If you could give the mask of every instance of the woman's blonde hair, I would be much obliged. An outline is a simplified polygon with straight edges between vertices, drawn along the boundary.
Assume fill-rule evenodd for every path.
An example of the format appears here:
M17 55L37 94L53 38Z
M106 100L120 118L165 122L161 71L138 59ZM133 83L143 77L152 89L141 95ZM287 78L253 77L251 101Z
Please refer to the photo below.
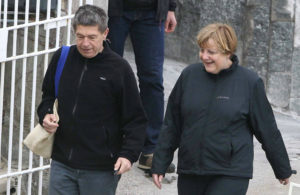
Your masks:
M222 53L227 54L232 54L236 51L237 43L237 39L236 34L234 30L231 26L227 24L218 23L214 23L208 25L201 29L197 36L197 40L199 47L204 48L208 46L207 43L209 39L212 39L216 44L218 48Z

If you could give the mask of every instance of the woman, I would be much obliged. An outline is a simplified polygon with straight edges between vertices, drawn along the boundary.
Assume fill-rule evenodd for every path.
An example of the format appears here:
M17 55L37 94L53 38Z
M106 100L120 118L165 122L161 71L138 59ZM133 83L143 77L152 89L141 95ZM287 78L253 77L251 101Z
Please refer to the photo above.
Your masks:
M227 195L246 195L249 181L252 177L253 167L253 134L260 142L273 169L276 177L283 184L288 184L291 173L291 169L286 149L276 124L272 109L265 94L263 82L255 73L239 65L238 58L234 53L237 45L237 37L231 26L225 24L215 23L205 27L199 32L197 39L200 50L199 54L202 63L191 65L184 69L170 95L163 128L160 134L159 141L154 156L152 168L153 180L157 187L161 188L161 181L166 170L173 158L174 151L178 148L178 195L214 195L218 194Z

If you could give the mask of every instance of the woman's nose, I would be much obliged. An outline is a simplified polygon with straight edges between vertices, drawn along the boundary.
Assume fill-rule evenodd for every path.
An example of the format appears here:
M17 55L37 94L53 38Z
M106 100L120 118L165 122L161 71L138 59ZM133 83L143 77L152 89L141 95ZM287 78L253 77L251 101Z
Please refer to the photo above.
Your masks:
M200 58L204 60L209 59L209 54L208 56L207 52L200 52Z

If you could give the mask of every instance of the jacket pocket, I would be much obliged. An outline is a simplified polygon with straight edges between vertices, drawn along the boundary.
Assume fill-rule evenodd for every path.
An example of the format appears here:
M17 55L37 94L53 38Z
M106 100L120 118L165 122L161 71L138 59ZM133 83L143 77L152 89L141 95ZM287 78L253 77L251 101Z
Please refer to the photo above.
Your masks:
M114 155L111 148L110 135L108 129L104 126L102 127L104 132L105 138L105 146L108 152L108 154L110 158L114 158Z
M231 138L230 136L217 136L217 135L212 138L208 139L204 144L204 152L203 157L204 155L204 161L206 161L208 165L212 165L215 168L219 166L224 167L230 167L231 165L231 160L233 153L233 147L232 143Z

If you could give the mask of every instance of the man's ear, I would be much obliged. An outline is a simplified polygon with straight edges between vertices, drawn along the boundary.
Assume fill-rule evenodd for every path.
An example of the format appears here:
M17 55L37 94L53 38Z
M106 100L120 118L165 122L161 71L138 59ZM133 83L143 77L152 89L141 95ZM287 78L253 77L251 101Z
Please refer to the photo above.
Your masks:
M106 29L103 34L105 36L105 40L109 32L109 28L106 28Z

